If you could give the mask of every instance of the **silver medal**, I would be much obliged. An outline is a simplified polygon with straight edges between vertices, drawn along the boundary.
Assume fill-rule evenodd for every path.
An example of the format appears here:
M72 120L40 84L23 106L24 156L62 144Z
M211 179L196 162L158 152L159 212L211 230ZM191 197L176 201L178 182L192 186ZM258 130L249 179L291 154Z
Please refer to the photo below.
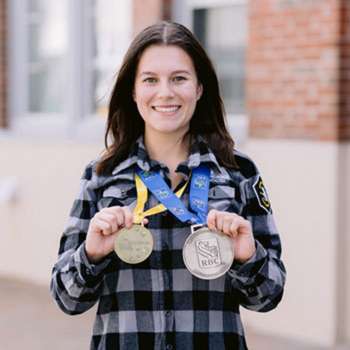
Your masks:
M195 276L201 279L207 279L205 280L215 279L225 274L230 268L234 259L232 239L227 235L209 230L209 228L204 226L196 230L200 225L195 225L191 227L191 233L184 243L183 252L183 257L186 268Z

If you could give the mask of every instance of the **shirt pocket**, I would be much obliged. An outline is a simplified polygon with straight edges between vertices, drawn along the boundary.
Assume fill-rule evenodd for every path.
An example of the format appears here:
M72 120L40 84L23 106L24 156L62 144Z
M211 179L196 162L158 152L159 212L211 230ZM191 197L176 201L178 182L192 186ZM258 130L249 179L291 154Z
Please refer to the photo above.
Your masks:
M98 207L100 211L103 208L114 206L129 206L133 204L136 200L136 189L134 183L120 183L122 184L114 183L116 184L111 184L104 188L101 192L101 197L98 203Z
M222 182L215 182L211 184L208 196L208 202L209 210L214 209L221 211L232 212L240 215L242 208L242 203L240 197L239 187L234 186L232 183Z

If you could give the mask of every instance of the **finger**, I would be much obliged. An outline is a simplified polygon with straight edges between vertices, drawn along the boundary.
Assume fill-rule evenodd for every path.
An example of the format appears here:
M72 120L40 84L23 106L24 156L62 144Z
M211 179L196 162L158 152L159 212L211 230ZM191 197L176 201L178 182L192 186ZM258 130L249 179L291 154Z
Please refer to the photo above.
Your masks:
M223 225L222 223L222 228L221 232L230 236L231 236L231 226L235 219L232 215L224 215L222 219Z
M111 224L105 221L100 219L101 218L95 217L93 223L95 229L100 231L102 234L106 236L112 234L112 228Z
M149 221L147 218L144 218L142 222L144 224L142 225L146 225L150 222Z
M117 206L113 206L115 207L110 207L105 209L105 213L107 213L113 215L116 221L118 226L117 229L118 230L121 228L126 226L125 223L125 216L124 212L123 207Z
M229 229L231 237L234 238L236 238L238 234L238 231L239 223L237 219L233 221L232 221Z
M242 217L239 218L241 219L239 228L237 230L240 232L247 234L253 234L252 231L252 227L250 221L245 219Z
M216 229L216 219L217 211L214 209L213 209L209 211L207 218L207 224L209 229L215 231Z
M119 227L119 223L116 214L113 215L112 213L108 212L101 212L99 216L98 215L98 219L106 222L110 224L113 233L118 231Z
M122 209L124 216L124 223L125 227L130 228L133 224L133 215L129 207L123 207L120 209Z
M223 212L219 211L218 210L216 217L216 230L220 232L223 232L224 222L224 220L225 216Z
M119 206L119 209L114 212L114 215L116 219L118 226L118 230L123 227L125 226L124 221L124 215L123 211Z

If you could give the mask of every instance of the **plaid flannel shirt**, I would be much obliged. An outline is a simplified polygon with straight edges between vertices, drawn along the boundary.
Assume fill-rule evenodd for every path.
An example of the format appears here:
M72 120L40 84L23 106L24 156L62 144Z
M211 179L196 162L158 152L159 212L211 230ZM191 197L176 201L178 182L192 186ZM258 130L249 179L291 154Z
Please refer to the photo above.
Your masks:
M256 252L250 260L242 264L235 261L229 271L220 278L212 280L202 280L195 277L186 269L182 256L182 247L190 232L190 226L176 219L169 211L149 217L148 227L154 236L154 249L147 261L134 265L123 263L113 251L98 264L89 263L85 250L85 240L90 220L101 208L113 206L128 206L132 208L136 205L136 190L134 180L135 165L146 171L151 169L159 172L170 186L168 167L148 158L141 136L129 157L117 166L109 177L97 176L95 171L96 159L87 166L82 177L80 190L71 210L69 220L60 241L58 260L53 269L51 284L51 291L59 307L68 314L80 314L99 302L91 342L91 349L202 349L247 349L239 311L240 306L253 310L263 312L273 309L281 300L285 279L285 268L280 258L281 246L268 198L259 173L253 162L243 154L234 151L239 170L228 170L221 166L203 138L197 137L186 162L179 164L177 171L184 175L184 181L178 185L179 189L189 177L191 169L206 163L211 171L209 198L209 210L214 208L218 210L236 213L251 221L256 245ZM146 209L159 203L150 192ZM188 191L181 198L188 208Z

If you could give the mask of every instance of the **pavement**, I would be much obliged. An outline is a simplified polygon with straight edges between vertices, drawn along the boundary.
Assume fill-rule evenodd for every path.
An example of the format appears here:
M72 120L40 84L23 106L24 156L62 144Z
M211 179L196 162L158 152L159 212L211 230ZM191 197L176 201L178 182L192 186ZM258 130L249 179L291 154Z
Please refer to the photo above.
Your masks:
M95 307L82 315L70 316L65 314L59 310L50 295L48 286L46 287L36 285L23 281L0 277L0 350L17 350L21 349L32 350L74 350L89 349L90 336L94 318ZM249 349L258 350L327 350L317 347L306 346L290 340L269 337L253 333L251 330L246 330L247 338Z

